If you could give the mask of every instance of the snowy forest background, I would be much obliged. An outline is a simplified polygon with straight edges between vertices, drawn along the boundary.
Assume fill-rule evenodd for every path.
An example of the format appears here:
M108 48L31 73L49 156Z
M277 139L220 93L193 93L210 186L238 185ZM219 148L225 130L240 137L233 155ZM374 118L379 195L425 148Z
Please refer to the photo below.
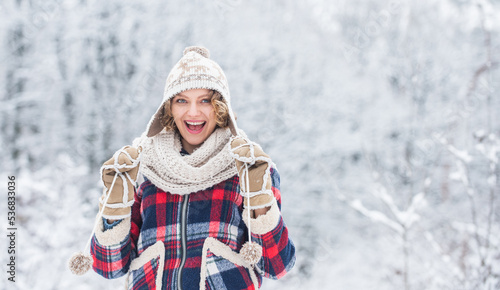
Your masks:
M121 289L124 280L106 280L91 271L82 277L71 275L65 264L72 253L83 249L90 233L101 190L99 167L113 152L142 133L161 100L165 78L187 45L205 45L228 77L239 126L273 158L282 176L283 214L297 249L297 266L284 278L276 282L265 280L263 289L500 289L500 96L500 2L496 0L377 0L246 1L238 0L180 1L97 0L2 0L0 7L0 147L0 173L6 191L8 175L17 176L18 266L16 284L6 282L6 220L2 216L0 246L2 273L1 289ZM0 199L1 213L6 211L6 197Z

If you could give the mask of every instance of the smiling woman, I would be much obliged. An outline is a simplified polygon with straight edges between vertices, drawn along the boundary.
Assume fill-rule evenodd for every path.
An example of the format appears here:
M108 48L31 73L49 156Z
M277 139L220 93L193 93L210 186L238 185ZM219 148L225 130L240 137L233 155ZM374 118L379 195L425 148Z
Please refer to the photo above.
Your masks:
M91 246L94 270L105 278L116 278L128 273L129 289L255 289L261 286L263 277L278 279L291 270L295 262L295 249L281 214L280 178L277 170L270 158L259 145L249 140L245 133L237 128L230 104L230 95L226 77L217 63L211 60L207 49L200 47L188 47L168 76L162 101L142 136L134 141L134 146L125 146L102 166L102 177L105 188L99 204L103 221L97 224ZM143 180L139 187L133 188L140 176Z
M183 147L188 153L192 153L214 131L216 127L225 128L229 127L229 118L228 107L221 94L214 90L202 89L191 89L178 94L168 102L165 102L161 124L168 130L178 130L181 135L181 140Z

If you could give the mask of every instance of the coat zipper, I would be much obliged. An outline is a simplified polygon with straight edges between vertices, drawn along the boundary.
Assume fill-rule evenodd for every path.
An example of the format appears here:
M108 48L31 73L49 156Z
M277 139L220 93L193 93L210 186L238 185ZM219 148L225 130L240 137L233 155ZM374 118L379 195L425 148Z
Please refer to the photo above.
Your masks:
M178 287L177 288L178 290L182 290L182 271L186 261L187 243L186 239L187 223L187 207L188 203L189 195L184 195L183 197L181 215L181 223L180 228L181 226L181 262L178 273L177 278L177 283Z

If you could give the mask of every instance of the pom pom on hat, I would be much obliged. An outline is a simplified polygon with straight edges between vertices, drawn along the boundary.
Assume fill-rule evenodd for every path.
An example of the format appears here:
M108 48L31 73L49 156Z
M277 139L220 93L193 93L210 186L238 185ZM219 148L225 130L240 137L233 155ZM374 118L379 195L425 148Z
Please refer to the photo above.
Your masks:
M77 252L79 253L76 253L70 258L68 262L68 266L72 273L76 275L82 275L84 274L91 268L93 261L91 256L87 254L88 255L86 255L81 252Z
M197 53L209 59L210 58L210 54L208 49L204 47L198 46L188 46L190 47L186 47L183 52L183 55L185 55L190 52L192 51Z

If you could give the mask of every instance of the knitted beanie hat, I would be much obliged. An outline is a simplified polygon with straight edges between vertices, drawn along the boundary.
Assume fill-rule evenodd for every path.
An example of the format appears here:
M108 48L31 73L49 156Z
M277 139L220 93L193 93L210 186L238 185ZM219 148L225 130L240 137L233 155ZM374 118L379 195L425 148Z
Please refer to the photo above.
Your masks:
M167 78L162 102L156 112L151 119L146 130L147 137L152 137L159 133L164 128L161 124L161 120L163 116L163 104L168 101L176 95L184 91L192 89L203 89L216 90L221 94L228 106L230 119L229 123L229 127L234 135L236 135L236 125L230 102L230 96L229 89L226 77L220 66L215 62L209 58L210 56L208 49L200 46L192 46L184 48L183 56L171 70Z

